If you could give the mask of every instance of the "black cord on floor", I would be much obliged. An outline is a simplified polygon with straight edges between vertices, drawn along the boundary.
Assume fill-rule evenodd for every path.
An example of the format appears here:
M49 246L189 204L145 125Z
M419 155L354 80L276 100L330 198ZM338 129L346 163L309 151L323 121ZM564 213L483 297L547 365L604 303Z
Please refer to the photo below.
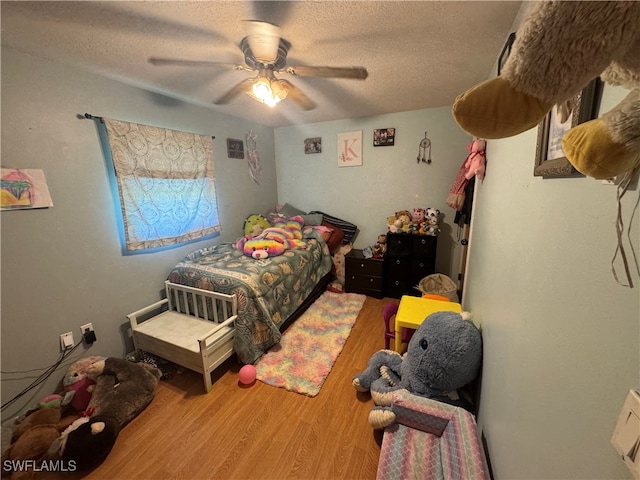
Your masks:
M50 366L31 383L15 396L0 407L0 411L2 411L7 407L13 404L31 390L38 386L48 379L58 368L63 361L73 353L83 342L80 342L70 349L64 350L60 355L58 359L54 364Z

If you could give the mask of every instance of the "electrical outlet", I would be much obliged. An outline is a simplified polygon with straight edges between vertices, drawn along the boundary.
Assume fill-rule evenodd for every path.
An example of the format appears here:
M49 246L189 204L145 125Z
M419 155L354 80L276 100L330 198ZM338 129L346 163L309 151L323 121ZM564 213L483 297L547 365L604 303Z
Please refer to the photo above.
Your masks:
M72 332L66 332L68 333L61 334L60 337L61 350L63 351L67 350L71 348L75 345L74 341L73 334Z
M86 324L85 324L80 327L83 339L86 344L89 345L93 344L96 340L96 337L94 329L92 323L88 323Z
M92 323L88 323L86 324L85 324L80 327L82 337L87 331L94 331L94 329Z

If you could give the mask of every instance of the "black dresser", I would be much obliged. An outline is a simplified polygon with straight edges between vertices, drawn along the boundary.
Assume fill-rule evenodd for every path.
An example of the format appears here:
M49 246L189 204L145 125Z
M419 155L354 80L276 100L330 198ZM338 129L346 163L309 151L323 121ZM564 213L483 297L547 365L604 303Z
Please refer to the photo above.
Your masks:
M415 287L422 278L435 273L437 241L438 236L418 235L388 232L387 237L387 250L384 260L384 294L389 297L399 298L403 295L422 295Z

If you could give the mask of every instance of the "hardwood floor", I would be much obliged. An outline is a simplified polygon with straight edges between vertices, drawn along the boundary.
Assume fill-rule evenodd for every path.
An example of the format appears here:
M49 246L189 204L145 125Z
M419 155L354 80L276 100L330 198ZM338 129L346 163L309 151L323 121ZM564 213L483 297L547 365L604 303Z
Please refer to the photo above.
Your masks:
M204 393L202 376L189 371L160 383L153 403L121 432L114 447L106 461L92 472L64 477L97 480L190 479L375 479L380 449L381 433L373 431L368 422L368 414L373 405L370 395L357 393L351 384L351 377L363 370L372 354L384 346L384 324L381 313L383 306L390 300L367 297L350 336L319 394L312 398L267 385L259 381L248 387L241 387L238 382L238 364L234 356L215 371L213 388L209 394Z

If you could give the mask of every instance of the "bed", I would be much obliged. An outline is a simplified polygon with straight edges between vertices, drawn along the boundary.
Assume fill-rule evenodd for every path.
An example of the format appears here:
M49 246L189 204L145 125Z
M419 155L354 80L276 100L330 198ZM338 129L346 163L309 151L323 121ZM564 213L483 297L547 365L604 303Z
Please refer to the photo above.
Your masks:
M331 278L332 259L328 246L320 232L312 228L304 230L303 239L307 245L307 249L289 249L282 255L259 260L246 256L231 243L224 243L192 252L176 265L168 275L168 281L173 283L234 296L237 298L237 315L233 340L233 348L241 362L247 364L253 363L268 349L280 340L282 330L313 302L322 292Z

